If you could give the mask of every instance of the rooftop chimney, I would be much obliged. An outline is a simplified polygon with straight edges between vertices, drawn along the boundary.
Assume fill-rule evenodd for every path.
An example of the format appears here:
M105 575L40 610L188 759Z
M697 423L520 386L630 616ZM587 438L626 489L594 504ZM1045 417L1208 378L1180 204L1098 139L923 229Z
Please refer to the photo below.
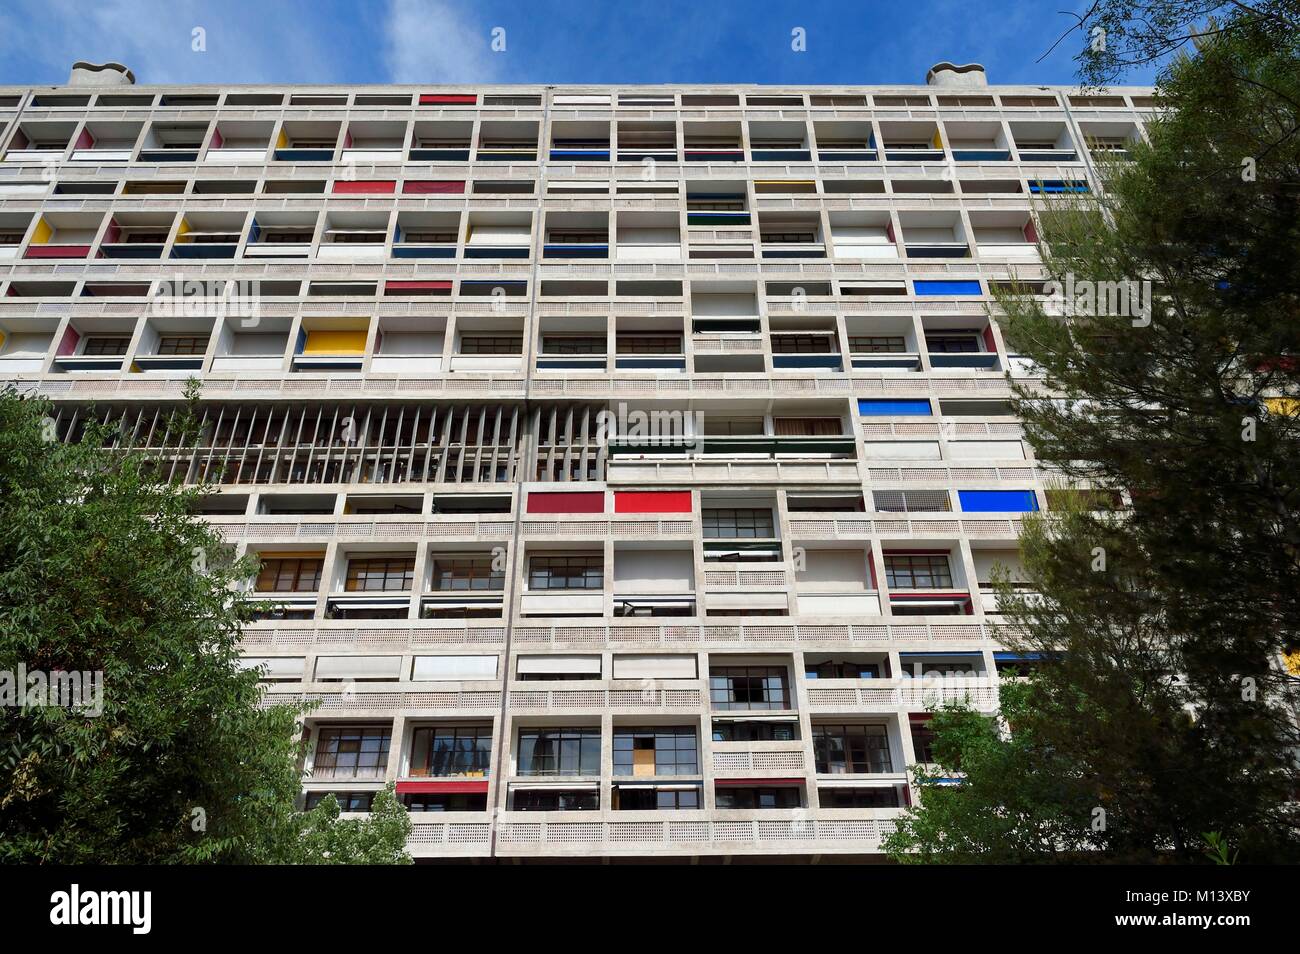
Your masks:
M135 76L126 66L115 62L96 64L84 61L76 61L72 66L68 82L68 86L95 86L99 87L131 85L135 84Z
M945 61L931 67L926 76L926 85L953 88L964 88L987 87L987 80L984 68L981 64L973 63L958 66Z

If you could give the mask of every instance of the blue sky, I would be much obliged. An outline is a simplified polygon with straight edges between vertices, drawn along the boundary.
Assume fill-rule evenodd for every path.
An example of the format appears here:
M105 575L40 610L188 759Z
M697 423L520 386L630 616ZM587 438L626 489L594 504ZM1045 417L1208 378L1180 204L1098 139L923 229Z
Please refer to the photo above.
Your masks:
M694 83L855 84L922 83L928 67L941 60L984 63L992 83L1074 84L1073 55L1083 41L1076 32L1043 62L1036 62L1072 21L1056 11L1083 8L1088 0L855 0L838 3L719 0L606 0L602 2L411 0L0 0L0 84L63 84L74 59L121 61L134 70L140 83ZM806 51L792 50L792 30L805 30ZM496 28L504 30L504 51L490 48ZM195 50L194 30L201 29L204 50ZM1135 84L1151 81L1149 72L1127 79Z

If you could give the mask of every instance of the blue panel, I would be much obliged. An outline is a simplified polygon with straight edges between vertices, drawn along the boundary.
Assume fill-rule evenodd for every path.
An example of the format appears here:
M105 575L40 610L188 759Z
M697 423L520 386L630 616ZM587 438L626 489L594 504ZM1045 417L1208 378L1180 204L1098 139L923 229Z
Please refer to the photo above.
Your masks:
M1030 490L962 491L957 492L962 512L1033 512L1038 510L1036 495Z
M977 296L981 295L980 281L914 280L915 294L925 296Z
M858 399L858 409L860 414L870 416L928 416L933 413L928 399Z
M1045 658L1044 654L1034 652L1028 653L1006 652L998 651L993 653L995 661L1005 662L1016 661L1037 661Z

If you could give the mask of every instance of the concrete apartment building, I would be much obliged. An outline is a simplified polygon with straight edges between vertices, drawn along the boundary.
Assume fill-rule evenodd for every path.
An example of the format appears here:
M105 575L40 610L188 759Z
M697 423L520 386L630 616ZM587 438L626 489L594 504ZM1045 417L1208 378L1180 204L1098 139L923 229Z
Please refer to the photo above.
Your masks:
M246 663L262 668L270 700L318 700L306 723L305 804L331 791L356 812L388 781L412 811L411 853L419 859L687 859L874 860L896 816L917 798L907 767L928 760L927 709L948 698L995 708L999 676L1029 665L1000 646L992 567L1014 568L1021 515L1050 507L1056 485L1036 463L1008 404L1009 379L1035 376L987 316L999 284L1043 282L1034 222L1047 195L1096 189L1095 160L1142 137L1152 90L989 86L980 67L935 66L922 84L881 87L269 87L139 86L125 69L78 64L67 87L0 87L0 380L53 399L59 438L75 438L88 418L120 420L166 475L217 484L203 515L264 568L248 587L277 607L246 631ZM203 381L201 445L181 448L168 420L191 376Z

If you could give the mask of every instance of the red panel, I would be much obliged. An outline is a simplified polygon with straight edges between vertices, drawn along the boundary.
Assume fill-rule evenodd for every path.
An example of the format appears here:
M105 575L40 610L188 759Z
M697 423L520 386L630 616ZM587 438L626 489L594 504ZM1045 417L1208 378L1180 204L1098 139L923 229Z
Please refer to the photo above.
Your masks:
M397 795L427 793L454 794L485 793L489 790L487 780L479 781L454 780L456 781L400 781L396 783L396 791Z
M991 325L987 325L984 329L983 334L983 340L986 347L989 352L996 352L996 345Z
M396 182L392 180L341 180L335 181L333 190L334 194L393 194L396 189Z
M477 94L419 94L419 105L475 105L477 101Z
M1031 243L1037 244L1038 238L1034 222L1031 220L1024 225L1023 233L1026 240Z
M95 141L93 136L88 129L83 128L75 144L74 149L81 150L93 149Z
M746 778L742 779L717 779L714 787L761 787L802 785L806 780L802 778Z
M450 292L452 288L452 281L416 280L386 280L384 288L386 294L404 292L416 294L421 293Z
M74 354L80 338L80 334L73 328L69 327L66 331L63 339L57 351L57 356L65 356Z
M615 492L615 513L692 513L691 491L662 491L660 492Z
M527 499L527 513L605 513L605 494L602 490L596 492L529 492Z
M32 245L25 252L25 258L86 258L90 252L90 245Z
M408 180L404 182L402 191L406 194L452 194L457 195L464 194L466 182L453 180Z

